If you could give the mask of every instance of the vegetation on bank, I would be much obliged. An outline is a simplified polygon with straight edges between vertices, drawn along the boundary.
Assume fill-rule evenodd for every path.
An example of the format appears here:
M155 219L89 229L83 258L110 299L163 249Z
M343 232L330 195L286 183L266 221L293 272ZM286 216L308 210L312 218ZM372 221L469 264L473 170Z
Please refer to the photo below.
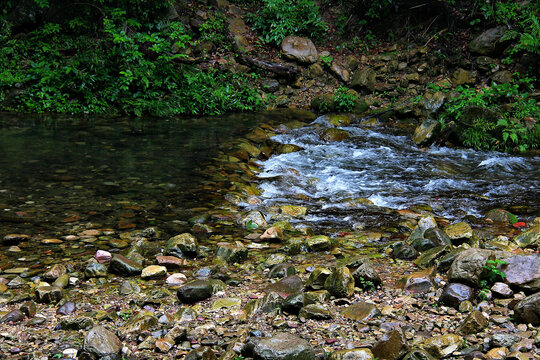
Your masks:
M229 13L209 6L203 21L195 25L180 14L173 14L175 1L113 0L93 0L82 3L41 0L0 0L0 60L4 66L0 70L0 109L9 111L141 115L146 114L165 116L185 114L196 115L218 115L226 112L253 111L265 108L266 95L254 85L263 73L259 70L231 71L220 64L225 57L238 57L228 30ZM533 95L537 81L540 50L540 3L535 1L486 0L426 0L413 7L410 2L399 0L229 0L247 12L244 18L257 37L253 41L256 51L273 49L288 35L308 36L323 47L331 47L342 52L366 53L383 42L422 33L426 42L456 38L457 32L465 29L476 33L491 26L504 25L507 30L504 39L510 44L503 55L503 63L509 67L527 57L529 66L516 76L513 84L489 84L476 88L458 87L438 118L445 127L451 121L458 120L458 139L462 144L480 149L511 150L537 148L539 144L537 119L539 108ZM356 92L342 85L335 90L332 101L337 111L351 111L359 107ZM464 111L471 106L478 106L497 111L500 116L494 119L479 118L472 121L459 121ZM198 8L209 2L177 1L187 8ZM331 56L322 56L321 63L328 71L333 60ZM15 18L13 13L27 15L29 20L25 22ZM198 62L196 54L204 54L205 62ZM388 17L400 27L388 26ZM441 50L440 57L448 56Z
M61 21L44 23L25 33L14 33L7 19L2 19L0 61L4 66L0 73L0 102L2 110L29 112L89 113L93 114L116 113L139 116L143 114L166 116L182 114L207 115L218 115L226 112L259 110L265 106L258 92L252 87L247 85L254 74L236 74L210 68L203 70L191 64L183 63L188 57L183 51L211 37L214 41L224 34L224 24L212 19L202 26L199 35L189 31L182 22L165 20L162 14L165 9L162 2L100 0L87 4L81 4L80 16L66 17ZM46 1L40 1L41 6L47 7Z

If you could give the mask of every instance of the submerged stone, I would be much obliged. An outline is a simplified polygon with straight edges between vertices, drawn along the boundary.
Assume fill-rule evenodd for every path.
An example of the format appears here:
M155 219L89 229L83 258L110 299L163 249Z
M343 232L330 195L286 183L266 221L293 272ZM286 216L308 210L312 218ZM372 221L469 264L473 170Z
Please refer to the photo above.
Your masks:
M237 241L236 243L232 243L222 242L218 243L215 253L215 260L219 262L226 263L238 263L248 258L248 250L242 243Z

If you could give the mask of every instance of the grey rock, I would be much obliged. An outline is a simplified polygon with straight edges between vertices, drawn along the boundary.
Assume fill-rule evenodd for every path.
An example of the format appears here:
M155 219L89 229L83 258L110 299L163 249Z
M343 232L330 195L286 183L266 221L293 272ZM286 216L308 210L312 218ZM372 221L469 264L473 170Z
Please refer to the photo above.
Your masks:
M317 62L319 57L317 50L315 46L311 40L306 38L294 36L288 36L284 38L281 44L281 48L283 55L287 58L297 61L301 63L313 63Z
M449 282L459 282L474 286L478 286L480 284L481 278L485 269L483 267L487 262L492 254L492 251L483 249L472 248L464 251L457 256L453 262L448 272L448 278Z
M437 134L440 128L440 123L436 120L430 119L428 118L421 123L415 130L413 137L413 141L418 145L428 145L435 140Z
M253 349L253 358L256 360L315 360L315 351L309 342L295 335L287 333L278 333L271 337L258 340Z
M470 313L463 321L459 326L457 332L464 335L468 335L477 334L488 326L489 320L479 311L474 310Z
M132 276L141 274L143 266L137 262L119 254L115 254L110 262L109 269L110 272L123 276Z
M248 250L243 244L239 242L233 243L219 242L217 246L215 253L215 258L218 262L229 263L238 263L244 261L248 256Z
M106 277L108 273L107 271L107 267L104 265L100 263L91 263L87 264L84 270L84 273L87 278L100 277Z
M478 36L469 43L468 48L470 52L480 55L499 55L505 47L506 43L502 39L507 29L503 26L498 27L492 28L485 31Z
M62 289L52 286L40 286L35 289L36 296L36 300L41 303L55 303L61 300L62 296Z
M373 304L365 302L357 302L347 307L341 311L342 316L354 320L358 321L363 322L373 319L381 315L381 313L377 307Z
M323 267L319 267L314 270L310 275L306 282L306 288L310 288L315 290L319 290L324 288L324 284L326 280L331 273L332 273L330 269Z
M96 326L90 330L85 337L83 346L84 350L95 355L99 357L105 357L107 356L114 357L119 354L122 345L118 337L113 333L102 326Z
M292 275L294 276L289 276L282 279L268 286L264 291L267 293L271 292L275 292L279 294L284 298L292 294L297 293L303 290L303 284L301 279L296 275Z
M289 276L295 275L296 271L295 267L291 264L290 264L280 263L282 264L277 264L272 267L268 275L269 278L283 278Z
M382 280L380 276L376 271L369 260L365 260L363 264L360 265L357 269L353 271L352 275L354 279L355 286L361 288L366 288L366 282L370 282L375 287L382 286Z
M540 291L534 294L527 297L522 300L515 306L514 311L514 315L517 322L524 323L528 323L532 324L536 326L540 325Z
M366 91L372 92L375 90L376 78L376 73L373 69L369 67L364 68L356 71L353 76L351 83L351 87Z

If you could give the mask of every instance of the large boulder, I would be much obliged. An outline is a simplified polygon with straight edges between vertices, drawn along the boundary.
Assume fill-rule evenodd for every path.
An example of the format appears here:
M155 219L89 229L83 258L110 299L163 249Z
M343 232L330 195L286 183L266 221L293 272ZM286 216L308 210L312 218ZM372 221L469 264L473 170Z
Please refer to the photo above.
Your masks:
M475 248L471 248L464 251L457 256L453 262L448 272L448 278L449 282L461 282L475 287L479 285L485 269L482 267L486 265L493 252L489 250Z
M521 247L538 247L540 244L540 225L537 225L518 235L514 238L514 241Z
M482 55L499 55L503 51L505 47L507 42L503 41L503 37L506 32L506 27L502 26L497 26L499 27L492 28L485 31L478 36L469 43L468 48L470 52L475 54Z
M319 57L317 50L315 46L311 40L306 38L293 36L288 36L284 38L281 44L281 49L284 56L289 59L294 60L301 63L313 63L317 62Z
M309 342L299 337L299 336L287 333L278 333L271 337L260 339L253 348L253 358L256 360L316 360L315 351Z
M540 325L540 292L538 292L525 298L516 305L514 309L514 316L516 320L521 323L528 323L532 324L536 326Z

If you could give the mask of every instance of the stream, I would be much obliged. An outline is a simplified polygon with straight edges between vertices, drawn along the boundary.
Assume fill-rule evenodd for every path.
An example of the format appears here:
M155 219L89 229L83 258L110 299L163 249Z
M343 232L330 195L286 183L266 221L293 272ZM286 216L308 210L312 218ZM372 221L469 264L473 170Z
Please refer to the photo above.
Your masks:
M430 206L437 215L453 219L460 219L467 215L483 216L487 210L500 207L524 214L538 213L540 201L540 157L441 147L419 148L411 141L411 136L399 132L395 128L351 126L342 128L350 133L350 138L337 142L325 142L320 139L320 131L329 126L326 116L321 116L309 126L275 136L273 140L302 147L302 151L275 156L263 163L263 173L259 174L265 205L282 204L308 205L310 211L305 222L347 225L354 224L372 226L380 225L389 209L400 209Z

